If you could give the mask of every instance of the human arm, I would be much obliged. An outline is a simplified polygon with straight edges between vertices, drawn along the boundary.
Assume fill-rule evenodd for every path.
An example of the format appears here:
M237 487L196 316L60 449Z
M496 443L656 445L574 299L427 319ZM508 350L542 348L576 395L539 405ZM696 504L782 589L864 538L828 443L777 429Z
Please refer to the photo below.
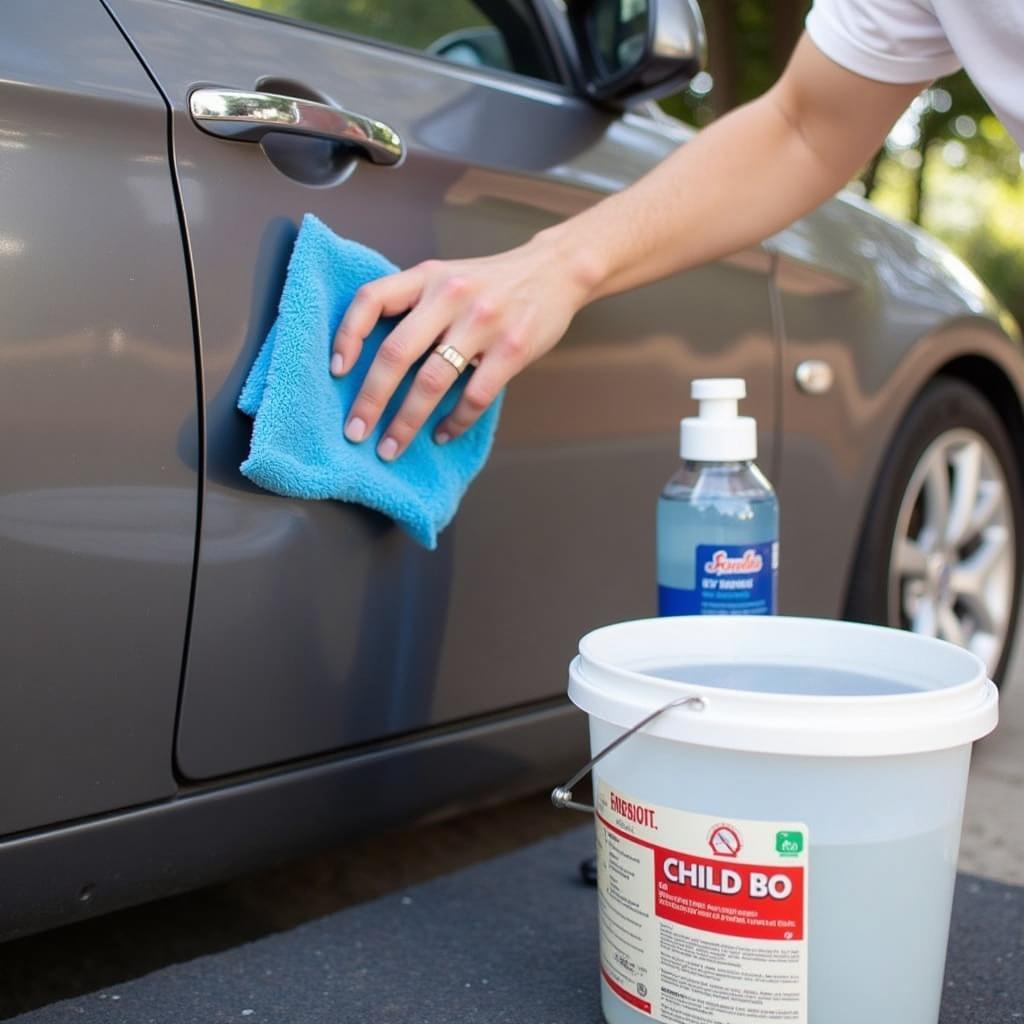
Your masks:
M440 339L478 363L454 411L439 426L434 438L456 437L470 427L512 376L553 348L577 311L588 303L748 247L788 225L841 188L878 147L892 124L923 84L887 84L858 76L825 57L805 34L780 80L764 95L719 120L672 153L638 182L507 252L478 259L426 262L363 287L341 322L335 342L332 373L354 367L364 339L381 316L409 312L381 346L349 414L345 435L356 442L371 434L399 382L413 364ZM438 357L425 360L401 408L388 426L377 451L386 459L400 455L454 381L453 367Z

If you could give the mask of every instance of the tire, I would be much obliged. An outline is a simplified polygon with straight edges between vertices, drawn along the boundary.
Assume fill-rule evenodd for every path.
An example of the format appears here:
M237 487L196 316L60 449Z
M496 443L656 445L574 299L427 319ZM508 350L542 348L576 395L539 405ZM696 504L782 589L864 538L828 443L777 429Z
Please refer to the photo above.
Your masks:
M1019 462L1003 422L980 391L958 379L938 377L921 392L895 434L872 496L851 577L846 618L908 629L954 641L980 655L994 680L1001 681L1013 645L1020 599L1021 542L1024 537L1024 489Z

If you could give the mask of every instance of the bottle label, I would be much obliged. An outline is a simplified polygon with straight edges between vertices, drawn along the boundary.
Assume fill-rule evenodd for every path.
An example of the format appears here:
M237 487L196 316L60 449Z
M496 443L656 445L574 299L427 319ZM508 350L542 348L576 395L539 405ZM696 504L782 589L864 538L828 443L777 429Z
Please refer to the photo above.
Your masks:
M780 1024L808 1024L808 934L810 835L803 822L718 817L655 804L613 786L599 776L596 809L601 974L611 995L652 1021L676 1024L742 1024L759 1021Z
M696 549L696 589L690 590L659 585L659 616L682 615L775 614L779 546L777 541L758 544L724 545L698 545Z

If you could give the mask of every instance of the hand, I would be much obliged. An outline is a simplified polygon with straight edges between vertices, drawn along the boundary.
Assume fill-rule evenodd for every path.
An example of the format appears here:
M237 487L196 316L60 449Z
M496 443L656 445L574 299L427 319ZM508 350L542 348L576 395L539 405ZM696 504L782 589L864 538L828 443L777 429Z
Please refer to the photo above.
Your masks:
M584 260L568 258L554 231L541 233L522 247L489 257L454 261L431 260L361 286L344 316L335 336L330 371L338 377L356 365L364 341L381 317L408 313L380 346L347 419L345 435L353 443L371 436L385 408L410 367L442 339L475 365L458 404L438 426L433 439L440 445L471 428L512 377L551 349L565 333L574 314L586 302L593 271L583 266ZM381 458L390 462L402 454L459 376L453 365L433 354L421 365L400 409L388 425L376 451Z

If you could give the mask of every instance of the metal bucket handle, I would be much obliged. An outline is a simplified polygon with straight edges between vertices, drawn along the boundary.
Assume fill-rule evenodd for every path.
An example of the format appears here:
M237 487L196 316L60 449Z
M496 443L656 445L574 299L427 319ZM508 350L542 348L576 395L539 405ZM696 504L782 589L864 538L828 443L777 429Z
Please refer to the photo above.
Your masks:
M593 768L602 759L664 712L679 707L687 707L696 712L704 712L706 704L702 698L690 696L678 698L662 706L635 724L609 744L597 754L564 784L553 789L551 795L551 801L556 808L576 810L585 813L593 813L595 809L592 805L586 805L573 800L572 790Z

